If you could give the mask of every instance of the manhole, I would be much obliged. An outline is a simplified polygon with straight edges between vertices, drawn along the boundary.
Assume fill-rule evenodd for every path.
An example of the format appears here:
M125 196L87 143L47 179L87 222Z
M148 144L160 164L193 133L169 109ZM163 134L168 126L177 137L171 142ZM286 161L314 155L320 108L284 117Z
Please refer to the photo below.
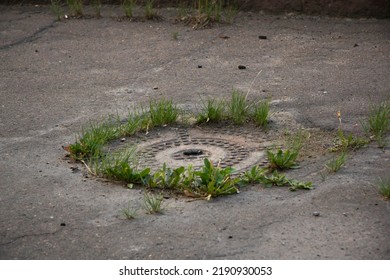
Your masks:
M246 125L240 127L228 125L206 125L199 127L167 127L161 128L151 131L146 135L140 134L130 138L125 143L118 143L114 149L121 148L122 145L131 145L135 144L137 148L137 159L139 168L145 168L149 167L153 171L158 170L164 163L171 168L192 165L195 170L199 169L203 166L204 159L207 158L214 163L224 168L229 166L234 168L238 172L248 169L255 165L265 166L267 163L265 156L265 150L269 143L265 137L265 133L259 127Z

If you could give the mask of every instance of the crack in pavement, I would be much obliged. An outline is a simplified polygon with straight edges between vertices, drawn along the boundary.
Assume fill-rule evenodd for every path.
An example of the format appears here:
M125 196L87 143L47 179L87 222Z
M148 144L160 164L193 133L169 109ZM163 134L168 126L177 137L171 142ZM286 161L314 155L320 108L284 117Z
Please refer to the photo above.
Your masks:
M38 233L34 234L27 234L19 236L14 238L10 241L4 243L0 243L0 246L3 246L11 244L19 240L20 239L31 237L42 236L49 235L53 235L62 230L60 229L57 230L53 232Z
M1 46L0 45L0 50L8 49L21 44L32 42L37 39L38 39L40 34L42 34L51 28L55 27L56 19L49 24L45 26L42 27L35 32L31 35L25 37L14 42Z

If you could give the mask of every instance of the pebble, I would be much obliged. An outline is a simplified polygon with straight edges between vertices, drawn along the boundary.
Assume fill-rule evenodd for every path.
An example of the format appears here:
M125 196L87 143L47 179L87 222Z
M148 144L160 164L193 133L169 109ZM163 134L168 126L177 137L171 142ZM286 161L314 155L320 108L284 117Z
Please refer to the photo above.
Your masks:
M320 213L318 212L313 212L313 216L317 216L316 217L320 216Z
M246 66L242 65L239 65L238 68L239 69L241 70L246 69Z

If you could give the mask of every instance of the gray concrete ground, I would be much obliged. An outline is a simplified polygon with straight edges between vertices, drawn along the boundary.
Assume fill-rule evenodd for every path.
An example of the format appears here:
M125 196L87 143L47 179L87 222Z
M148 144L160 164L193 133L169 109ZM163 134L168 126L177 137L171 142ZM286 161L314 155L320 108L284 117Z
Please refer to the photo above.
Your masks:
M338 19L298 16L272 16L250 13L240 14L233 25L220 25L204 30L192 30L190 26L172 23L166 10L163 22L140 22L118 21L111 17L121 13L117 7L105 7L102 19L74 19L58 22L46 7L0 7L0 189L0 259L390 259L390 202L383 199L376 189L377 178L390 174L390 149L378 149L375 143L350 154L346 165L340 172L322 177L323 165L332 155L326 152L338 126L337 111L341 110L345 132L361 133L359 121L367 116L370 102L377 103L390 98L390 21L370 19ZM141 211L135 220L125 220L119 212L130 203L135 206L142 205L143 189L125 189L122 185L94 178L84 178L82 165L67 162L62 146L73 142L78 131L89 122L110 114L125 116L128 111L151 98L167 97L187 108L194 109L199 102L199 96L228 97L232 89L250 90L251 97L272 98L272 131L281 131L301 126L311 130L318 149L312 149L310 157L301 162L302 169L289 172L289 176L314 183L315 190L291 192L284 188L248 187L239 194L206 201L189 201L185 198L173 196L164 200L165 211L163 215L148 215ZM179 33L178 40L173 39L173 32ZM237 65L244 65L248 68L240 71ZM266 40L259 39L259 35L267 36Z

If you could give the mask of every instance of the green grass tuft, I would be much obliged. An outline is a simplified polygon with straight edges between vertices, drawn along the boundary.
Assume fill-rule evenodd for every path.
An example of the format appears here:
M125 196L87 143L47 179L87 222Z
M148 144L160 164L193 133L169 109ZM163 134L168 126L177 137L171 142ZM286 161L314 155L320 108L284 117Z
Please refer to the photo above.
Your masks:
M325 166L328 170L330 172L338 172L341 168L346 162L347 158L347 155L345 151L343 151L336 157L326 163Z
M385 178L379 178L378 183L377 182L379 193L387 199L390 199L390 178L389 176Z
M163 212L162 205L163 197L160 195L154 196L156 195L150 194L145 194L144 197L144 207L148 214L152 214L161 213Z
M377 105L371 107L368 119L366 122L361 123L363 128L367 135L373 138L377 141L379 147L384 148L387 144L385 139L385 135L389 132L390 128L390 102L382 102L381 104Z

